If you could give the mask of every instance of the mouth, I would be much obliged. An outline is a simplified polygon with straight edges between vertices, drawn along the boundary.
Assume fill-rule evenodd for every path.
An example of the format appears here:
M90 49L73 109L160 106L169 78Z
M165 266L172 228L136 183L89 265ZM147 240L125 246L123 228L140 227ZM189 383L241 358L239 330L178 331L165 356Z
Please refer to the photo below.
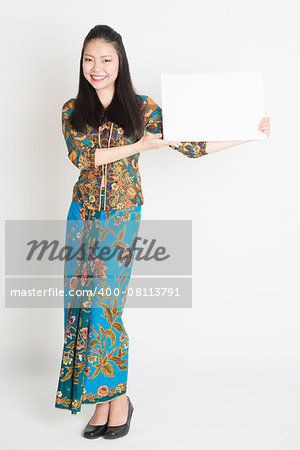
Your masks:
M106 79L107 76L95 76L91 75L92 80L97 82L102 81L105 79Z

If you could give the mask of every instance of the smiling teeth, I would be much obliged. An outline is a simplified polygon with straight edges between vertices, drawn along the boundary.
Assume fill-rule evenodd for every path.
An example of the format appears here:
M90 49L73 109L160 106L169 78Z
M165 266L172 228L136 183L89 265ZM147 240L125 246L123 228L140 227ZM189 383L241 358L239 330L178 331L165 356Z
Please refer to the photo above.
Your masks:
M103 79L107 76L95 77L97 76L92 76L92 78L97 79Z

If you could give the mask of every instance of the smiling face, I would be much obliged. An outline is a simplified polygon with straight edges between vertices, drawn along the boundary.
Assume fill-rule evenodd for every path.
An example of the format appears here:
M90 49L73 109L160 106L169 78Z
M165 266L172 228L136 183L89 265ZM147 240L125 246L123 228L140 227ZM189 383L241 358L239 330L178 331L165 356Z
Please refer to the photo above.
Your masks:
M109 43L102 39L94 39L85 46L82 65L84 77L94 87L96 91L104 90L108 92L114 92L114 84L118 75L119 67L119 61L118 54L113 44Z

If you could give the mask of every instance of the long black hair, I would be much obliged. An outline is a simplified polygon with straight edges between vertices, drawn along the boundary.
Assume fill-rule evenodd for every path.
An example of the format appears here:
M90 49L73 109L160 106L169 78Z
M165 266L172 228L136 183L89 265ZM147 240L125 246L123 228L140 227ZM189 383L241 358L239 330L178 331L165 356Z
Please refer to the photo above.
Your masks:
M144 134L144 119L137 99L135 90L132 83L126 51L123 44L121 35L107 25L97 25L91 29L85 38L83 44L80 61L79 86L78 93L76 98L73 112L70 118L70 124L76 131L86 132L86 123L95 129L107 120L115 123L124 129L124 135L128 136L134 136L135 140L139 140ZM87 43L95 39L101 39L113 44L117 52L119 60L119 70L118 75L115 81L115 87L113 99L108 107L104 108L100 101L94 88L86 79L83 73L82 62L83 64L83 56Z

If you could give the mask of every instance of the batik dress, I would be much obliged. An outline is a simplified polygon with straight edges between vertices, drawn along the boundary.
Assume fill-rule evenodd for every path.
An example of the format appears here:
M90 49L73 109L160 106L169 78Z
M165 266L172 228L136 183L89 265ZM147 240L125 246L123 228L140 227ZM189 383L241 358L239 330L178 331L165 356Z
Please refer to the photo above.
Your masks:
M64 286L64 345L55 404L56 408L69 409L73 415L79 412L82 404L93 404L109 401L126 392L127 386L129 351L129 338L123 323L122 315L126 300L135 252L135 245L141 218L141 205L105 210L104 188L101 192L100 210L94 210L84 207L83 203L72 200L67 218L65 245Z

